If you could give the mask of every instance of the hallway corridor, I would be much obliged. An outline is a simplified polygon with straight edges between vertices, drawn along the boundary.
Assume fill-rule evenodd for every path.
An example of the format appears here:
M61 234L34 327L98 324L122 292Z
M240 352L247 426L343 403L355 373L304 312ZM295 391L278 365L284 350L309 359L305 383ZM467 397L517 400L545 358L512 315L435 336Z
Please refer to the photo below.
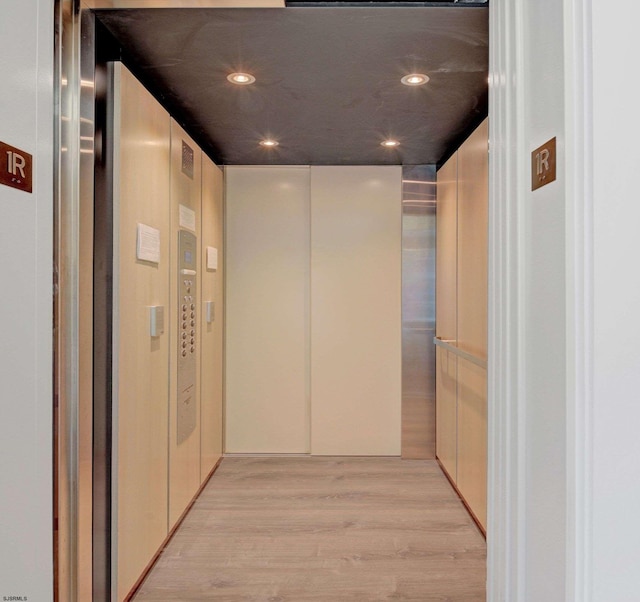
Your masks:
M136 595L134 601L177 602L206 601L337 602L391 600L477 602L485 601L486 543L435 461L404 461L397 458L272 457L246 458L225 458Z

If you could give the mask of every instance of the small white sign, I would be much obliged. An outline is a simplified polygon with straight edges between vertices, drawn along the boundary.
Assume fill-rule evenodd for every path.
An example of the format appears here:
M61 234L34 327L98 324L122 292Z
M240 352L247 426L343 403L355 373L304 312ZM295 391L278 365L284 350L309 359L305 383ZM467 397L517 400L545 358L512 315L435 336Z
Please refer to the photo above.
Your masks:
M146 225L138 223L137 226L137 244L136 255L138 260L142 260L152 262L157 264L160 263L160 230L154 228Z
M181 204L179 206L179 227L190 230L194 232L196 231L196 216L195 211Z
M207 270L218 270L218 252L217 248L211 247L206 248L207 254L206 252Z

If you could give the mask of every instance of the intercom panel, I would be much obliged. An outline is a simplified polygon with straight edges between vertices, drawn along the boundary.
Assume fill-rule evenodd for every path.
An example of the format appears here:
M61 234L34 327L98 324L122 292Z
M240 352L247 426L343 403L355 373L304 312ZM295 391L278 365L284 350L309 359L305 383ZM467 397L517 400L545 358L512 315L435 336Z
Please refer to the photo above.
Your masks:
M196 373L197 343L197 255L197 240L194 234L186 230L178 230L178 301L177 305L178 313L177 391L177 443L179 444L186 440L196 427L197 415Z

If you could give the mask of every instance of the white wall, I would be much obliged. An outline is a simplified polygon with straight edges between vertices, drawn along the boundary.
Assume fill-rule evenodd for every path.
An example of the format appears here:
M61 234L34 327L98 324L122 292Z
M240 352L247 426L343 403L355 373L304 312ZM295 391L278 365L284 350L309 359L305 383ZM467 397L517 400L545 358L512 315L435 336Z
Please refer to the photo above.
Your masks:
M640 5L632 0L615 2L615 9L605 0L592 0L593 14L593 279L593 371L592 524L592 601L597 602L630 602L639 598L640 576L637 564L640 551L640 436L640 279L638 268L640 209L638 198L638 167L640 158L636 140L640 134L640 115L637 109L637 83L625 57L637 57Z
M514 601L629 602L638 598L640 574L636 568L640 536L640 481L638 477L640 392L640 279L637 275L639 204L637 200L638 152L634 143L640 129L636 98L637 85L624 58L636 55L639 6L631 0L616 3L615 10L605 0L497 0L491 4L492 31L501 38L492 40L492 225L493 233L491 342L494 351L490 391L492 408L490 499L492 510L489 532L489 599ZM530 193L530 151L554 135L558 136L558 182Z
M0 140L34 155L34 186L31 194L0 186L0 301L0 331L2 339L0 352L0 596L22 596L34 601L52 600L52 338L53 124L52 82L53 78L53 3L49 0L3 0L0 24L0 80L4 85L0 97Z

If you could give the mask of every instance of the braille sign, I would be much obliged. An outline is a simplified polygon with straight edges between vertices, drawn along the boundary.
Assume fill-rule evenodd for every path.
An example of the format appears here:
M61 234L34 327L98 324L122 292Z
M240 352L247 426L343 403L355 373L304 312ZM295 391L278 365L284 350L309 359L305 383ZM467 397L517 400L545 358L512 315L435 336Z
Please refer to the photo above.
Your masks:
M0 141L0 183L30 193L32 192L32 155Z
M556 180L556 139L555 137L550 140L532 152L531 162L532 176L532 191L533 191L547 184Z

